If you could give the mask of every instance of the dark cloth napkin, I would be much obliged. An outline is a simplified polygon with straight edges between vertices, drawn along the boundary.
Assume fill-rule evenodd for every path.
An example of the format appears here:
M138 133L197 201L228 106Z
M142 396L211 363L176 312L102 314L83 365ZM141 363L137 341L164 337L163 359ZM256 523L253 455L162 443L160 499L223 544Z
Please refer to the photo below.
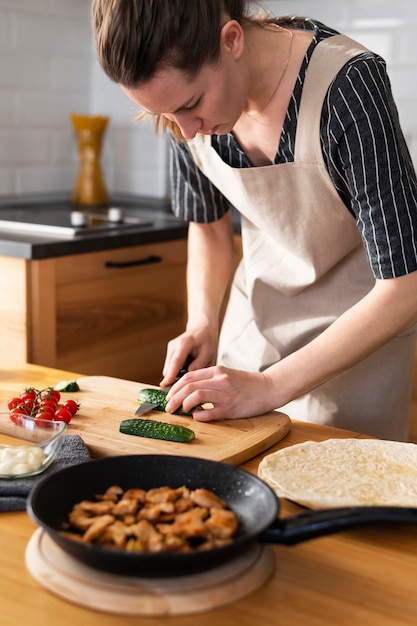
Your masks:
M31 490L38 481L50 474L67 466L76 464L91 460L87 447L82 439L79 435L65 435L61 448L52 464L42 473L36 476L12 480L0 479L0 511L9 511L26 510L26 506L27 498Z

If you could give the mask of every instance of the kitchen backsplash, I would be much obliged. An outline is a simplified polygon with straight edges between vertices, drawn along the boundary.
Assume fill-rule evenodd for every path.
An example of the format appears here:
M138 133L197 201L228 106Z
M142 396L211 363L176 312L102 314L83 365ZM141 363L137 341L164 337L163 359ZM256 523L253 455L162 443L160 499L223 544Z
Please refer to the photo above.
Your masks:
M121 90L104 75L95 59L90 26L90 0L0 0L0 196L16 196L29 194L71 192L78 170L78 154L69 118L70 112L110 116L111 121L104 138L102 165L106 181L111 193L130 193L162 197L168 193L166 141L161 137L156 137L149 123L134 123L135 108ZM329 0L271 0L262 3L276 14L296 14L314 17L357 39L383 56L387 61L393 89L403 127L414 161L417 166L417 56L414 49L417 36L417 6L413 0Z
M75 184L79 163L75 139L69 118L71 112L96 115L110 115L111 121L104 137L102 163L106 182L110 191L164 197L167 192L167 154L165 140L155 137L151 125L133 124L134 109L122 91L104 76L95 59L90 24L90 0L0 0L0 196L70 192Z

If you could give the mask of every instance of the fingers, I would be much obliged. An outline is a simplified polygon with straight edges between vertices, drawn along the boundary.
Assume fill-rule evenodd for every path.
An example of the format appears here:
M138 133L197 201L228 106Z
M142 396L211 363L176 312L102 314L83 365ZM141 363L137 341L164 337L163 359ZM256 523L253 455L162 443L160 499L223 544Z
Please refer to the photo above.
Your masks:
M203 409L197 409L193 411L193 419L198 422L206 422L217 421L225 419L222 415L222 410L215 407L210 403L206 403Z
M205 369L193 371L186 374L173 384L167 395L168 402L165 410L168 412L173 412L182 406L184 410L188 412L198 405L202 402L201 398L204 392L204 382L207 378L209 368L205 368ZM185 409L187 405L189 408Z
M214 366L189 372L171 387L167 395L168 403L166 408L167 412L173 412L182 406L185 412L192 412L193 418L197 421L206 422L223 419L240 419L262 414L271 409L272 405L268 399L266 391L267 387L264 374L260 373L252 373L229 369L222 366Z
M195 336L188 333L184 333L168 343L167 352L163 370L163 378L160 383L162 387L173 384L178 376L178 372L186 365L190 371L201 369L213 364L215 359L215 352L212 345L205 336Z
M223 400L229 402L230 398L225 392L225 386L226 370L221 366L213 366L190 372L185 375L172 386L167 395L168 403L166 407L166 412L173 412L182 405L183 409L187 412L193 412L193 417L199 421L209 421L222 418L226 408ZM212 408L203 411L193 408L210 403Z
M163 378L160 383L160 387L171 385L176 379L180 370L185 366L189 367L191 364L193 359L191 357L193 349L192 340L184 335L181 336L173 340L168 344L166 357L162 373L163 373Z

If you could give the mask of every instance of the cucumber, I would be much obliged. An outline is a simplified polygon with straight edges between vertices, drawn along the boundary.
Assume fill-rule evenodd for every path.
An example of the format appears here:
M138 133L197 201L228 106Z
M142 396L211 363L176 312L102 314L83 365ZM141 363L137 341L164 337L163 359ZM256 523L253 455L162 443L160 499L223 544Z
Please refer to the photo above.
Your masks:
M119 431L125 434L157 439L161 439L169 441L173 441L183 443L187 443L191 441L195 438L195 434L192 430L182 426L157 421L137 418L122 421L119 427Z
M165 411L167 403L167 399L166 398L167 392L163 390L159 389L149 388L145 388L140 391L138 401L139 403L146 402L157 405L155 410ZM174 412L175 414L190 417L192 417L192 413L185 413L181 407Z
M77 382L78 381L67 381L66 380L59 382L55 387L56 391L71 392L75 392L80 390L80 388Z

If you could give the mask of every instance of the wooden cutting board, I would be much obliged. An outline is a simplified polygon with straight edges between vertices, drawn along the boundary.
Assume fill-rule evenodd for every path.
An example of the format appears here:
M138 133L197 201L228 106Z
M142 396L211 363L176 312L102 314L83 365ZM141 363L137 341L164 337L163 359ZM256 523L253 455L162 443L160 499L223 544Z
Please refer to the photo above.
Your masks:
M88 376L77 379L81 391L74 393L62 393L62 399L73 398L81 404L80 410L73 418L68 428L68 434L79 434L87 445L93 457L102 457L129 454L172 454L205 458L238 465L264 451L284 437L290 431L291 421L287 415L274 411L258 417L207 423L200 423L188 418L156 411L147 414L146 418L182 425L192 429L195 433L195 439L189 443L170 442L127 435L119 432L119 425L122 420L133 418L138 405L137 400L140 389L150 385L104 376ZM7 435L12 424L5 412L0 417L0 432Z
M87 608L103 612L127 616L169 616L199 613L226 605L241 599L258 589L268 581L274 571L275 559L271 547L264 544L256 544L236 558L214 569L188 576L157 579L150 579L115 575L92 568L76 560L62 550L42 529L38 528L30 539L25 552L26 565L31 575L45 588L63 599Z

